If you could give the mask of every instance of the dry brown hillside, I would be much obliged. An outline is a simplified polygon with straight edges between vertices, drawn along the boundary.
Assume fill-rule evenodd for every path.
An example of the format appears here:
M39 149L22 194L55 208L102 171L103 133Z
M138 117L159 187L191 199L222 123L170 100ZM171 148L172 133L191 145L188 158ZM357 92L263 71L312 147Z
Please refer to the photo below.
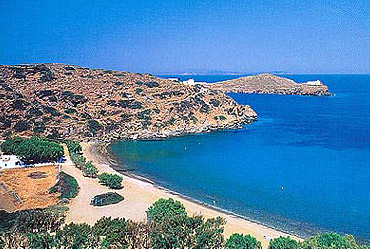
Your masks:
M186 133L199 132L206 132L211 130L229 128L237 128L256 119L256 113L248 106L239 105L232 99L219 91L208 89L202 86L189 86L156 77L149 74L143 74L97 69L91 69L61 64L36 64L34 65L0 66L0 136L15 135L33 135L94 140L106 140L132 138L154 138L174 136Z

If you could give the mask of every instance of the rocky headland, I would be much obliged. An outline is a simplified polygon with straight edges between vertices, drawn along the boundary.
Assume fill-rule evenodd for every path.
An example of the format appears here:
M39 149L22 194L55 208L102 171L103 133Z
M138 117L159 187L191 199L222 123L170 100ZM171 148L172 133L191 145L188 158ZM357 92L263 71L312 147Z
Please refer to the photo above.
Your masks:
M158 78L152 75L99 69L92 69L62 64L31 64L33 65L0 66L0 137L5 137L11 135L42 136L77 139L87 141L109 141L119 139L146 139L170 137L189 133L206 132L219 129L236 128L256 120L257 115L248 105L240 105L222 92L202 86L188 86L165 79Z
M311 81L304 83L297 83L290 79L270 74L261 74L257 75L249 76L215 83L207 84L201 84L209 89L221 91L229 93L246 93L269 94L299 95L326 96L330 95L328 87L323 84L319 81Z

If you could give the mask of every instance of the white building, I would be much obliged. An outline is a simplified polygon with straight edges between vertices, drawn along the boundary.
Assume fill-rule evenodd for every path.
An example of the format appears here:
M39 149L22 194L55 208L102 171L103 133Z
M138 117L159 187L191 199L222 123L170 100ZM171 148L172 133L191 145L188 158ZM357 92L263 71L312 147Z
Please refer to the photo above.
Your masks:
M182 82L183 84L188 85L195 85L195 83L194 79L189 79L187 80Z
M315 80L317 81L308 81L305 83L303 83L311 86L319 86L323 85L321 81L319 80Z
M23 167L24 163L16 156L14 155L1 155L0 160L0 170L7 169Z

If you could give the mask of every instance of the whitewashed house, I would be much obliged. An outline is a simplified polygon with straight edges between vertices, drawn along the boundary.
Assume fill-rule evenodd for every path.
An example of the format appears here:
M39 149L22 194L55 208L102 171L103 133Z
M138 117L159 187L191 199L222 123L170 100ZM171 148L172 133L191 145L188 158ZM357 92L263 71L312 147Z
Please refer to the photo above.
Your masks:
M321 81L319 80L315 80L317 81L308 81L305 83L304 84L312 86L319 86L323 85Z
M189 79L187 80L182 82L183 84L188 85L195 85L195 83L194 79Z
M23 167L24 165L24 164L17 156L13 155L1 155L0 160L0 170L7 169Z

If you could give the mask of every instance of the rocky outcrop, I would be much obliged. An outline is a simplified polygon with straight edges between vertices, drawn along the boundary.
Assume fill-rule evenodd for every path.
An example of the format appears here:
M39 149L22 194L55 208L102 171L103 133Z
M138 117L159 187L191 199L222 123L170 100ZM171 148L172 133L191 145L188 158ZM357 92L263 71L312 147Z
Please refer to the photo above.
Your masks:
M256 120L257 115L250 107L237 104L234 100L221 92L201 86L188 86L148 74L140 74L99 69L91 69L68 65L58 64L37 64L33 65L0 66L0 138L11 135L42 136L69 138L84 140L101 140L155 138L175 136L187 133L206 132L219 129L236 128Z
M229 93L247 93L270 94L300 95L326 96L330 95L329 91L327 86L323 85L320 81L311 81L304 83L297 83L290 79L277 76L270 74L261 74L259 75L243 77L231 80L220 82L208 84L201 84L205 86L210 89L217 90Z

